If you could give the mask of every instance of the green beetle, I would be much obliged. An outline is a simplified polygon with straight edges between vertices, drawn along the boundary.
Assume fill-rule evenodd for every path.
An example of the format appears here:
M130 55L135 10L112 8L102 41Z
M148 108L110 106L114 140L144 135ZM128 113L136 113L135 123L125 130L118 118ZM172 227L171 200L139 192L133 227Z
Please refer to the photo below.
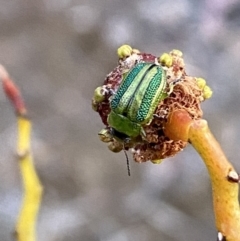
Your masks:
M110 101L110 105L111 111L108 117L108 123L112 130L112 134L122 140L135 138L140 135L144 137L145 134L142 126L151 122L154 113L160 101L168 96L165 91L167 83L165 70L159 65L152 63L147 63L143 62L137 64L128 72L124 76L122 82L117 91L112 97Z

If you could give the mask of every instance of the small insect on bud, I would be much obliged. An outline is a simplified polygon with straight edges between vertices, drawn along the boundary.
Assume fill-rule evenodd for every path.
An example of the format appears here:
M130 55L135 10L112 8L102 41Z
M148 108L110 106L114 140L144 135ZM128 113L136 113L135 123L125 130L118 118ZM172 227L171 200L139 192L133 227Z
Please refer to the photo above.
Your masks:
M111 128L118 133L121 133L128 137L131 140L139 136L140 135L144 138L143 126L148 123L153 119L153 115L156 109L159 102L167 97L166 88L167 83L166 74L164 70L161 66L150 63L145 63L141 62L143 63L139 63L126 74L117 92L113 97L110 102L110 106L111 110L108 116L108 123ZM140 95L143 98L139 98Z
M199 119L203 116L200 104L205 98L209 98L212 92L208 86L203 92L203 88L207 86L205 80L201 85L201 89L198 88L196 78L187 75L183 58L183 53L176 49L157 57L151 54L139 51L128 45L123 45L117 50L118 58L118 65L107 76L103 83L103 87L99 87L95 90L92 102L94 110L98 112L106 129L99 133L100 140L108 144L108 148L114 152L124 151L125 155L130 150L134 149L133 157L136 162L140 162L151 161L157 164L161 163L162 159L172 156L181 151L188 144L188 132L184 131L179 134L179 124L178 119L169 121L169 116L177 110L183 110L189 114L184 113L181 122L187 125L194 119ZM177 136L174 134L176 129Z

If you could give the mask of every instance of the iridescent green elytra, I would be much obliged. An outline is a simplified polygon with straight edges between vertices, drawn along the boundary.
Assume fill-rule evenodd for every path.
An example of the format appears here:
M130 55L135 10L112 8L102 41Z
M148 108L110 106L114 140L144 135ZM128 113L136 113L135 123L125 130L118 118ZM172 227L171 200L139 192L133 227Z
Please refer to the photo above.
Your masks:
M153 117L156 108L160 101L166 97L165 89L167 81L166 80L165 70L161 66L151 63L139 63L134 67L124 76L123 80L116 93L110 102L111 111L108 117L108 123L113 129L130 137L136 137L139 135L144 133L142 129L142 125L149 123Z

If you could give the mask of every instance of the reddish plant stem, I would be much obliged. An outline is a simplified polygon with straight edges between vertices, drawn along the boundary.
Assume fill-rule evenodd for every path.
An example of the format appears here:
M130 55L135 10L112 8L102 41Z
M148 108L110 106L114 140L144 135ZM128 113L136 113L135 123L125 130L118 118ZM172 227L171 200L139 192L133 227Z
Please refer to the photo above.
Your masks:
M26 109L24 102L19 90L9 76L7 72L3 66L1 64L0 66L0 77L2 80L2 85L5 93L8 98L11 102L14 108L17 115L25 116L27 112Z

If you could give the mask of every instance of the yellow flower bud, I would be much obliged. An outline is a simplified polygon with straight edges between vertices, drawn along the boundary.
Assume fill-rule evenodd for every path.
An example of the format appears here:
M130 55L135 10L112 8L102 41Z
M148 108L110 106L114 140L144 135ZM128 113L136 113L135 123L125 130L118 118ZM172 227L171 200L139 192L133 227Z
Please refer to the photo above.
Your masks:
M210 87L209 86L205 86L203 90L203 95L204 99L208 99L211 98L211 97L213 93Z
M159 61L162 66L171 67L173 62L172 56L167 53L164 53L160 56Z
M122 46L118 48L117 52L118 56L120 59L125 58L131 55L133 50L131 47L132 46L126 45L122 45Z
M169 53L174 56L182 57L183 55L182 51L175 49L174 49Z
M132 49L132 53L139 54L140 52L140 50L136 49Z
M162 164L160 163L164 160L160 159L155 159L157 160L152 160L150 161L154 164Z
M196 78L196 81L198 86L202 91L206 85L206 83L205 79L201 78Z
M102 93L102 87L100 87L102 86L98 87L95 89L93 98L95 102L99 103L103 101L105 98L105 97Z
M116 153L120 152L123 148L123 145L120 143L116 141L113 141L109 143L108 146L109 150L111 150L111 151Z

